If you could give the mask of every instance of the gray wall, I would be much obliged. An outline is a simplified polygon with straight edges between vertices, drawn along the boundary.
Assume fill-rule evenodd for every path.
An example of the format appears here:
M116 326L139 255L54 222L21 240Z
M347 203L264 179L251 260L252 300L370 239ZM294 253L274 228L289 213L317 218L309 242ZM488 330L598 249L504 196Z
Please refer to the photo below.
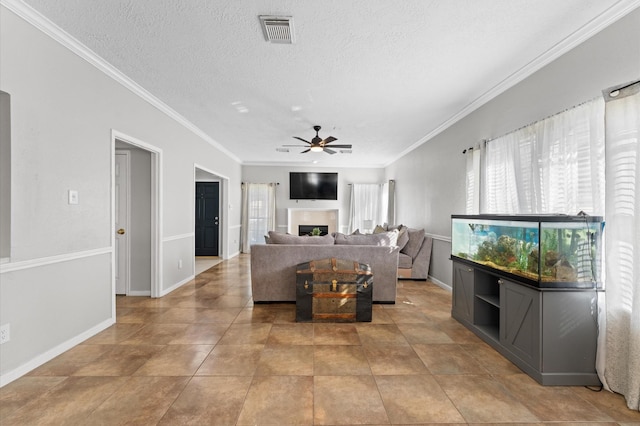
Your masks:
M0 259L8 259L10 255L10 240L11 224L10 219L11 213L10 209L11 183L11 131L10 108L10 94L0 91Z
M29 23L28 11L22 19L3 6L0 10L0 89L11 94L12 143L11 198L12 229L10 262L0 265L0 325L11 324L11 340L0 347L0 383L6 383L110 325L115 319L112 268L112 130L157 148L161 158L161 257L162 293L190 280L193 274L194 165L198 164L228 179L224 208L227 230L223 230L225 236L233 239L239 229L241 167L239 163L75 53ZM66 195L71 188L79 192L79 204L69 206ZM226 255L234 245L225 240ZM183 259L183 268L178 267L178 259Z
M386 179L395 179L397 186L397 210L398 222L424 227L430 233L445 237L434 242L432 264L430 274L437 280L446 284L451 284L450 245L450 214L465 214L465 158L461 151L484 139L491 139L601 95L602 89L640 78L640 10L636 10L554 61L439 134L423 145L386 168Z
M265 183L278 182L279 184L276 190L276 230L283 232L287 231L287 208L332 209L339 209L339 232L347 232L349 218L350 188L349 184L356 183L385 183L384 169L360 168L323 168L301 167L265 166L246 166L242 166L242 178L244 182L257 183ZM324 200L289 200L289 175L291 171L320 172L338 172L338 201Z

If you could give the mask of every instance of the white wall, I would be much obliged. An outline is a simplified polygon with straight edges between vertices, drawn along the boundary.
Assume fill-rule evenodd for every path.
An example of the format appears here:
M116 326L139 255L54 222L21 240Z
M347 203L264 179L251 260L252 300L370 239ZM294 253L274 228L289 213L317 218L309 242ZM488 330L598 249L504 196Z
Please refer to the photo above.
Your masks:
M347 232L349 217L350 189L349 184L356 183L385 183L384 169L360 168L325 168L303 167L271 166L250 166L244 165L242 169L242 178L244 182L257 183L268 183L275 182L279 183L276 192L276 231L287 232L287 208L332 209L339 209L339 232ZM289 172L300 172L298 171L313 172L338 172L338 201L324 200L289 200Z
M226 203L240 206L240 164L76 54L3 6L0 10L0 89L11 95L12 144L11 197L11 262L0 265L0 324L11 324L11 340L0 347L0 383L6 383L108 325L114 321L113 279L111 269L112 245L112 130L157 148L162 158L161 180L162 290L166 291L188 280L194 269L187 264L178 269L178 258L191 259L193 250L194 163L199 164L229 180ZM229 228L238 229L240 222L240 209L228 209L225 204L224 213ZM79 205L69 205L66 198L69 188L79 191ZM233 245L226 241L223 245L227 248Z
M450 215L465 213L465 157L461 154L463 150L484 139L491 139L601 95L602 90L617 84L637 80L640 76L640 10L636 10L551 63L447 129L423 145L386 168L386 179L395 179L397 187L397 222L423 226L427 232L446 237L434 242L433 255L430 275L445 284L451 284L450 244L446 240L450 235Z

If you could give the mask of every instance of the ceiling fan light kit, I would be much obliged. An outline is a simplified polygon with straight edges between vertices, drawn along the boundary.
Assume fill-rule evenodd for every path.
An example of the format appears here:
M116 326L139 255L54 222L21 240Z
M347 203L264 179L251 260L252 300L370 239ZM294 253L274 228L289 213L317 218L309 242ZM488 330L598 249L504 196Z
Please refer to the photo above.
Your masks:
M300 153L315 152L325 152L329 154L336 154L336 151L330 148L342 148L346 149L351 150L352 146L351 144L329 145L333 142L337 140L337 138L330 136L323 140L318 134L322 126L317 125L312 128L316 131L316 135L310 142L300 137L294 136L294 138L299 140L309 145L284 145L284 147L290 146L295 147L304 147L308 148Z

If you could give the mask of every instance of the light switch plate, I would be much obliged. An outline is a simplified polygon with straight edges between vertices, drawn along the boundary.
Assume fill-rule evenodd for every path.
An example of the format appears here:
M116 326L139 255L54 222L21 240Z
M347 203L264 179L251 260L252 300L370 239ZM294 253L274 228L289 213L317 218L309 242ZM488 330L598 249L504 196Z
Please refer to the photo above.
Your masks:
M68 193L68 203L73 205L78 204L78 198L79 200L78 191L76 190L69 190Z

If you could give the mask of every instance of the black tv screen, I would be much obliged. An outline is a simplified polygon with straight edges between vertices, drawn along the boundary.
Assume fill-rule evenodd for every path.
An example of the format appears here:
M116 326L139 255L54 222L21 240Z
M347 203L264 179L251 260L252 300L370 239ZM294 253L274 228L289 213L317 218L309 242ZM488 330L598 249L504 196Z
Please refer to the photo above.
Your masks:
M337 173L298 172L290 172L290 199L294 199L299 200L303 199L312 200L337 200L338 177Z

